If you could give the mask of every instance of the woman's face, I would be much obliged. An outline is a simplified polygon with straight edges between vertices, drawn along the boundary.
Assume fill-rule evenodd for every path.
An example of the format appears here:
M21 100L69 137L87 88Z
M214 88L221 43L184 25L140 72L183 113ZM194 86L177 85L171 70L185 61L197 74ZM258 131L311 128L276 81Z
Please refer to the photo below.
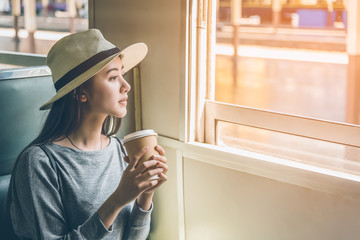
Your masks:
M93 77L90 81L88 90L85 90L86 99L87 105L87 109L94 113L98 113L115 116L119 118L123 118L127 112L126 108L127 104L128 93L131 88L130 86L123 77L123 66L120 57L118 57L113 60L102 70Z

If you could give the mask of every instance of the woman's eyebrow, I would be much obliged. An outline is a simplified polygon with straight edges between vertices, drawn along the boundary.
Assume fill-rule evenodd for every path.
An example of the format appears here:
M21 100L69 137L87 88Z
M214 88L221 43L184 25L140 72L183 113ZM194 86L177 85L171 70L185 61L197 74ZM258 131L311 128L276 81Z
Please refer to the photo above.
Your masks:
M119 71L119 69L117 68L113 68L109 69L107 72L106 70L106 75L110 73L112 71Z
M119 71L119 69L115 67L116 68L112 68L105 72L107 73L105 73L106 75L112 71ZM123 64L121 67L121 70L125 69L124 68Z

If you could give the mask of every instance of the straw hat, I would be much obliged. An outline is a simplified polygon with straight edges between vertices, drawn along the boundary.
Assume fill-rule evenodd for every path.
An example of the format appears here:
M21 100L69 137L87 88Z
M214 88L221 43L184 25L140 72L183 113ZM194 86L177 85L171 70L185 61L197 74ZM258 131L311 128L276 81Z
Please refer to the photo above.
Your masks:
M40 107L40 110L45 110L51 108L52 104L56 101L82 84L100 71L111 61L120 55L122 55L122 63L124 67L124 72L126 72L143 60L147 53L147 46L143 43L137 43L130 46L121 51L114 45L105 39L99 30L95 29L91 29L86 31L69 35L56 42L49 52L47 58L47 64L51 70L54 85L57 92L56 95Z

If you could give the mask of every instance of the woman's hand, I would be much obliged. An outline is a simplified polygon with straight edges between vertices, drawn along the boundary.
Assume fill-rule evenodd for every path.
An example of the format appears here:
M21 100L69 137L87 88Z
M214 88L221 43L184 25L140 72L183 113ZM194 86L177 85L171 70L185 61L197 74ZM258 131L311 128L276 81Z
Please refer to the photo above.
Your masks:
M167 165L163 163L164 160L166 164L166 158L162 157L156 157L152 160L146 161L140 164L138 164L139 159L148 151L148 147L145 147L130 160L128 167L124 171L118 187L113 195L117 200L118 204L122 207L128 204L139 197L142 193L148 191L153 192L162 181L163 183L163 174L161 174L164 170L167 171ZM151 177L157 175L161 176L161 180L156 179L150 180ZM143 205L138 202L143 209L147 209ZM161 149L164 154L163 149L159 148L158 152ZM166 180L168 178L165 176ZM150 203L151 205L151 198Z
M160 178L159 183L157 184L153 187L143 192L143 194L150 194L155 192L155 190L159 188L168 178L166 174L168 170L167 162L167 158L165 156L165 151L161 146L157 145L155 148L159 153L161 155L155 155L154 154L153 159L158 161L158 164L157 162L156 167L161 168L164 170L159 174L158 175Z
M161 154L153 156L153 160L150 160L138 165L139 159L148 151L148 147L144 148L129 161L129 159L124 159L129 163L128 167L124 170L122 177L118 186L114 193L108 198L98 211L99 216L107 229L109 228L122 208L137 198L137 203L142 209L147 210L151 209L152 198L155 190L167 180L166 174L168 167L166 164L167 160L164 156L165 152L160 146L156 146L156 150ZM150 180L151 177L157 175L161 178L159 179Z
M158 151L160 155L154 155L153 158L154 160L158 160L158 162L155 167L162 168L163 170L162 172L158 174L159 179L157 184L150 188L146 190L137 198L137 202L140 207L145 210L149 210L151 206L152 199L155 191L156 190L165 182L166 182L168 178L166 175L168 168L167 164L167 160L165 156L165 152L163 148L158 145L154 148Z

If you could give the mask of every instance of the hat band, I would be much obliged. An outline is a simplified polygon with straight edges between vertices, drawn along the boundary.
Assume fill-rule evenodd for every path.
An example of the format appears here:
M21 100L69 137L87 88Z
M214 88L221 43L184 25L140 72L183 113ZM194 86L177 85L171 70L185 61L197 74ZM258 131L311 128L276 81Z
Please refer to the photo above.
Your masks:
M74 79L94 66L100 62L113 55L121 51L116 47L111 49L100 52L91 57L69 71L54 84L56 91L57 91L63 87Z

